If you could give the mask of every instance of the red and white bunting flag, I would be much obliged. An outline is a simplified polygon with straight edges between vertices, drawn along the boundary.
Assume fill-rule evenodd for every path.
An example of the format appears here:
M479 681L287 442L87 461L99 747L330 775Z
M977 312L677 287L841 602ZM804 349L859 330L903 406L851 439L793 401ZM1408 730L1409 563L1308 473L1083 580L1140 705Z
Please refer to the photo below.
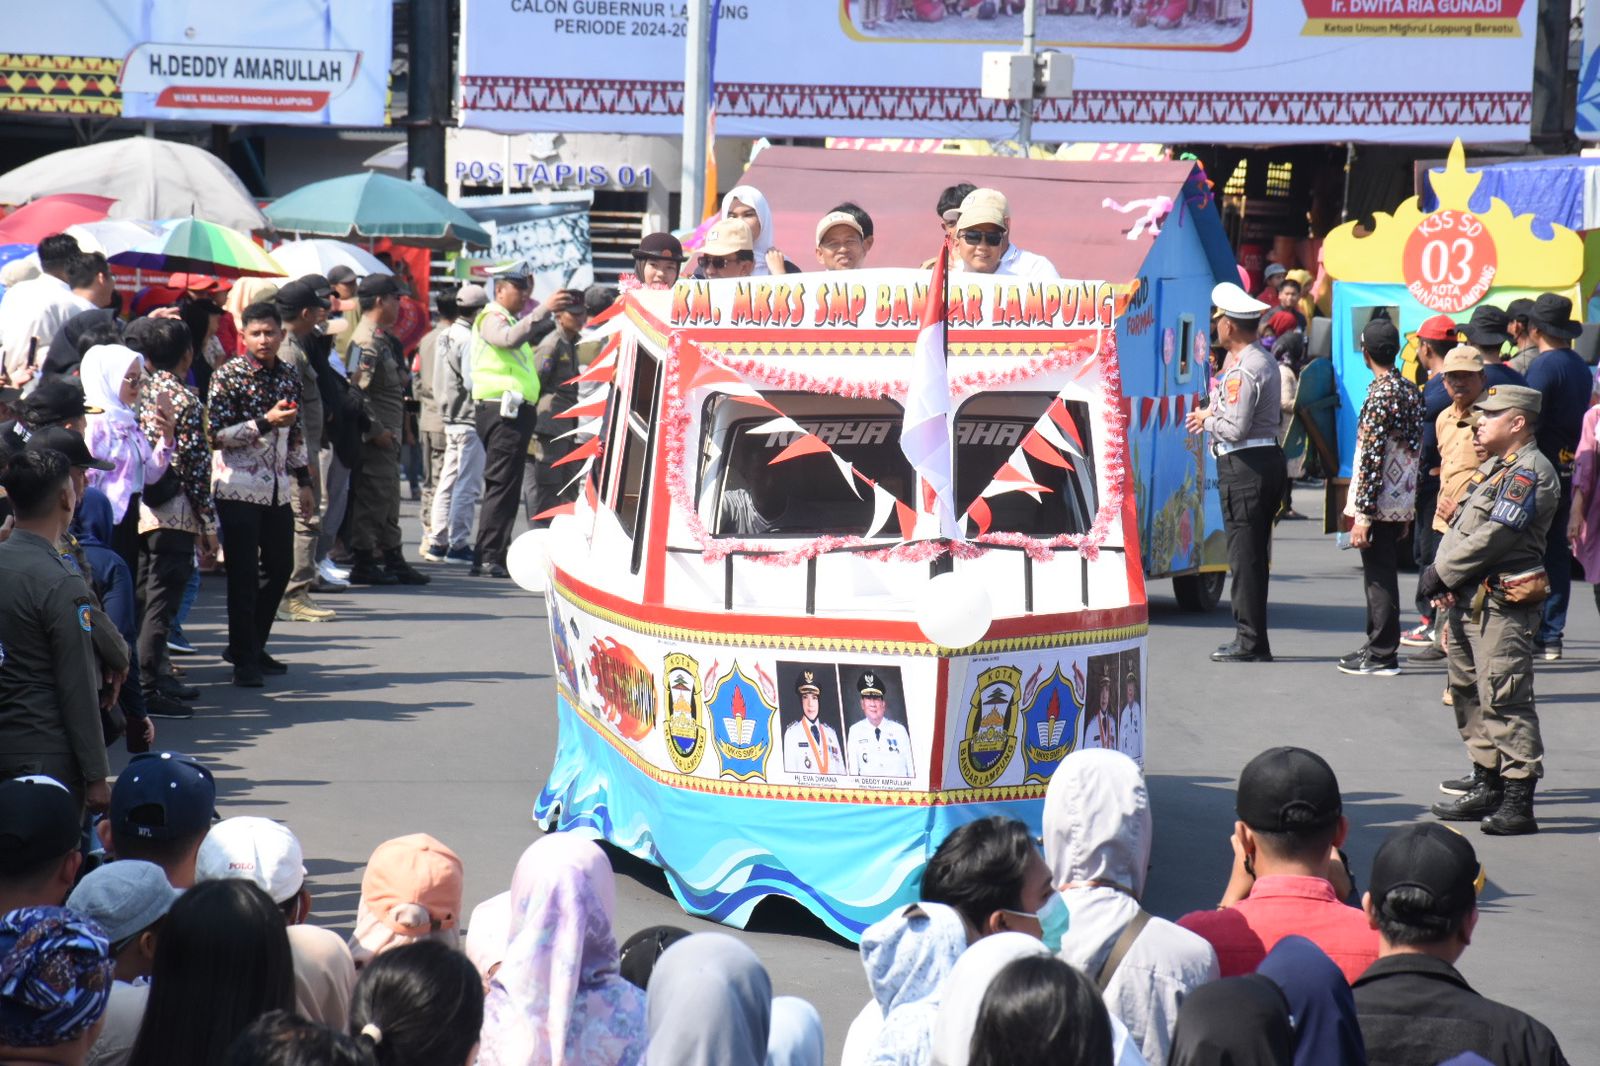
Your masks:
M987 533L992 523L992 512L989 506L982 496L972 501L967 510L966 515L974 524L976 535L980 536Z
M561 503L530 517L534 521L538 521L552 518L561 515L574 514L576 509L576 503Z
M552 468L558 466L596 457L601 453L601 443L599 438L595 437L576 448L565 456L551 463Z
M953 506L953 453L950 424L951 398L946 357L946 327L947 307L945 290L948 253L948 245L941 247L924 305L904 410L900 447L913 469L931 490L932 507L925 509L918 532L927 537L959 538L960 534Z
M601 416L604 412L606 401L603 397L586 403L576 404L553 416L560 419L581 419Z
M852 465L836 452L829 452L849 488L859 500L862 496L855 483L854 470Z
M872 483L873 497L873 513L870 527L865 534L865 538L872 538L880 535L889 518L896 510L897 501L891 493Z
M831 454L831 450L826 443L814 434L806 433L787 446L784 450L771 460L768 465L774 465L804 455L822 453L827 453Z
M1047 464L1073 471L1073 465L1061 455L1059 450L1048 442L1040 431L1036 427L1026 435L1020 445L1026 454Z

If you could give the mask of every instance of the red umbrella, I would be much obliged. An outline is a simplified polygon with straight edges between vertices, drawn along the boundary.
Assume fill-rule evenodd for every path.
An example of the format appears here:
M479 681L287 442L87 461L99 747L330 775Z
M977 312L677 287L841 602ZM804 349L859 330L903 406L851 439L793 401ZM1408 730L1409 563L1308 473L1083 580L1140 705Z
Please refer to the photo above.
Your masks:
M104 220L115 199L88 194L68 193L45 196L24 205L0 222L0 244L15 243L38 244L43 238L63 231L71 225Z

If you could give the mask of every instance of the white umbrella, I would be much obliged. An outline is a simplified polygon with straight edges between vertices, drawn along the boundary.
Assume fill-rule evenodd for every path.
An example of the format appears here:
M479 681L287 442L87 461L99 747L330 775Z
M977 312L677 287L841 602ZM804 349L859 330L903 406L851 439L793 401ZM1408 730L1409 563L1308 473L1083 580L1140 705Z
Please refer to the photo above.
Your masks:
M120 219L108 219L98 222L76 224L63 231L76 239L81 249L87 252L99 252L109 258L151 240L157 231L154 225Z
M271 250L272 258L292 277L300 277L310 274L327 275L335 265L347 266L358 276L377 274L392 275L393 270L367 251L350 243L329 239L306 239L282 243Z
M144 137L130 137L53 153L0 175L0 204L18 204L54 193L81 192L116 198L108 217L135 220L191 217L245 231L267 228L266 220L237 176L222 160L205 150L187 144Z

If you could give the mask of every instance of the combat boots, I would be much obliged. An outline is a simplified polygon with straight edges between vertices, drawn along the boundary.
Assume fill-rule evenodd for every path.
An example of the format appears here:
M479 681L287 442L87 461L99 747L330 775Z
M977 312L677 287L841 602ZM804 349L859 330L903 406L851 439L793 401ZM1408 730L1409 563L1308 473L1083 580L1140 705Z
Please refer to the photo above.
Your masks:
M380 566L370 551L356 551L348 579L352 584L367 585L394 585L399 583L399 578L384 567Z
M1534 778L1506 779L1503 799L1496 811L1483 819L1480 828L1486 834L1500 836L1527 835L1537 833L1539 829L1533 813L1533 797L1536 783Z
M413 568L405 558L402 549L396 548L386 552L384 558L384 569L397 583L407 585L425 585L430 583L431 578Z
M1477 821L1495 813L1502 804L1506 784L1497 771L1474 764L1472 786L1466 793L1448 801L1442 801L1433 805L1430 811L1437 817L1444 820Z

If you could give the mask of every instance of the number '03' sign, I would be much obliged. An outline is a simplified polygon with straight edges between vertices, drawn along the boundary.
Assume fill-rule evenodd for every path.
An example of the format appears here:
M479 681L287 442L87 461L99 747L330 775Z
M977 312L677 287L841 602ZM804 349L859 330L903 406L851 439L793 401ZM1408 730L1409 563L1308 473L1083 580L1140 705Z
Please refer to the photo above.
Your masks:
M1424 217L1409 237L1404 249L1402 267L1407 290L1417 302L1435 311L1455 313L1473 306L1484 298L1493 284L1497 271L1497 254L1493 240L1483 222L1469 211L1441 210Z

